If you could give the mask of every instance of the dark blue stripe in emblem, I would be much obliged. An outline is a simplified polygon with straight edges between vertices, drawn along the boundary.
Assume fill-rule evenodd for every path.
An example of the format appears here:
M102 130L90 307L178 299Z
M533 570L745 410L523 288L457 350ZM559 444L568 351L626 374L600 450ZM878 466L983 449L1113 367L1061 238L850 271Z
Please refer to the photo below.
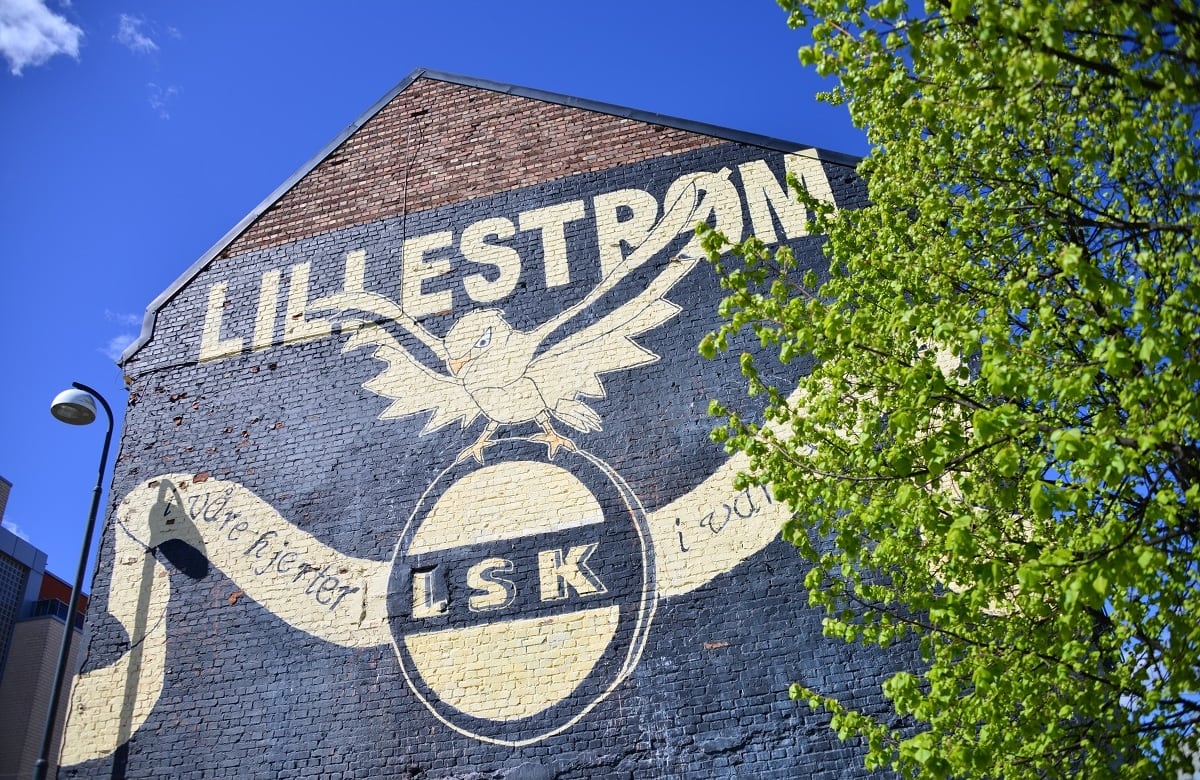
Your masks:
M439 550L397 560L389 596L389 617L400 634L524 618L542 617L640 599L645 584L641 558L629 555L632 524L597 523L565 530Z

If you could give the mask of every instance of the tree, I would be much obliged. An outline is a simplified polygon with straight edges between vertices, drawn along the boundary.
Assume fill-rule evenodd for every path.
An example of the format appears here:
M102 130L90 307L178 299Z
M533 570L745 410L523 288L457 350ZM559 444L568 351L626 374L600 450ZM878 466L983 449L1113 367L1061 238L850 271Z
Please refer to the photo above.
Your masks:
M799 59L837 82L826 100L846 105L873 147L860 167L871 201L865 208L838 211L793 185L809 210L832 267L827 281L801 271L786 248L774 251L753 237L733 244L703 225L699 230L729 292L721 307L727 322L700 346L706 355L732 347L734 333L750 331L785 363L807 353L819 362L795 388L767 385L750 356L742 357L749 393L767 398L763 425L725 399L711 410L725 418L714 438L752 457L742 482L766 484L799 511L782 531L813 564L805 582L811 603L827 608L826 634L884 646L903 639L918 642L924 666L891 676L882 691L907 726L891 727L797 683L791 694L830 711L839 735L865 737L867 766L933 777L1176 777L1200 746L1200 245L1200 17L1196 0L925 0L780 0L793 27L810 27L811 39Z

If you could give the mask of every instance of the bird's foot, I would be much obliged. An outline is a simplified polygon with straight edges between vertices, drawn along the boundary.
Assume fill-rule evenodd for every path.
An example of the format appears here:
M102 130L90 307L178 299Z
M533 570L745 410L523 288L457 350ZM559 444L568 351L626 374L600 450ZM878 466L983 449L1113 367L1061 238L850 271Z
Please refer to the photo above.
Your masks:
M486 448L496 443L491 438L498 427L498 423L490 422L476 441L470 446L459 453L454 462L455 466L472 456L480 465L484 464L483 452Z
M483 452L486 448L491 446L496 443L491 440L481 439L459 453L454 462L455 465L473 457L480 465L484 464Z
M531 437L531 440L541 442L547 444L549 458L553 459L561 447L573 452L578 452L578 448L571 439L561 435L552 430L547 430L542 433L536 434Z

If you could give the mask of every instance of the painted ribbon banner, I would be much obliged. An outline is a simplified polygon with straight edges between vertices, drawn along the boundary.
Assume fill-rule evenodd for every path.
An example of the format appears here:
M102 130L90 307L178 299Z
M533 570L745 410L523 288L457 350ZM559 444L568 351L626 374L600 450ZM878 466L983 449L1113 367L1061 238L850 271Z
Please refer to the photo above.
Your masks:
M131 647L116 663L78 676L72 692L61 762L65 766L108 755L132 736L146 720L162 692L171 587L166 567L154 557L155 547L169 540L179 540L193 547L237 584L239 589L293 627L327 641L354 648L388 643L381 584L386 582L388 563L346 557L290 524L265 501L234 482L220 480L194 481L193 475L167 474L148 481L128 494L117 509L117 547L108 610L126 629Z
M81 674L73 687L61 764L70 765L109 755L136 733L154 708L163 689L171 586L167 569L154 555L156 546L177 539L192 547L234 582L239 590L294 628L339 646L364 648L393 643L388 626L387 585L392 562L348 557L294 526L266 501L235 482L216 479L195 480L192 474L165 474L148 481L126 495L117 509L116 555L108 611L127 630L130 648L113 664ZM646 516L659 600L687 593L729 570L773 540L789 512L761 487L739 492L730 488L733 476L747 465L742 455L729 459L691 491Z

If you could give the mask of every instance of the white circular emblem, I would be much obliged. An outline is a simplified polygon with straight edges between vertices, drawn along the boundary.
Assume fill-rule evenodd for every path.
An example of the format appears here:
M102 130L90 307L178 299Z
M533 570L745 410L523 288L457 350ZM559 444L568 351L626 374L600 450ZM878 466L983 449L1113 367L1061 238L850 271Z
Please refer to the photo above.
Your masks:
M536 741L570 727L607 696L635 666L643 648L657 600L651 544L644 511L630 489L613 469L590 453L562 449L549 461L544 443L505 438L488 449L486 466L467 458L439 474L418 503L396 548L388 589L388 616L394 646L409 686L437 718L458 732L489 742L516 746Z

